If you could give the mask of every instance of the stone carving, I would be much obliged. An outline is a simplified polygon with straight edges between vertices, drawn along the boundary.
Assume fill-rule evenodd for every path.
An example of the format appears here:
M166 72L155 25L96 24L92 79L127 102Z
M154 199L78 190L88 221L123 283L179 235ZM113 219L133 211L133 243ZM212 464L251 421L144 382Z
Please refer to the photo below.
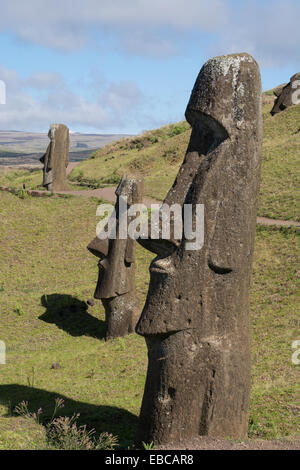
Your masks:
M137 333L145 337L148 349L148 370L137 435L137 445L142 442L167 443L198 435L243 438L247 436L249 406L250 366L249 291L256 222L256 211L260 174L262 133L261 84L259 69L254 59L246 53L212 58L201 69L192 92L186 111L186 118L193 128L185 159L166 198L167 203L205 204L205 237L203 249L191 251L186 249L187 239L155 240L137 240L145 247L158 255L150 264L150 285L145 305L136 329Z
M119 239L120 223L119 214L120 198L127 197L127 201L128 207L134 204L138 204L142 202L143 185L143 180L135 177L124 176L121 181L116 191L117 199L115 210L117 219L116 222L116 239L101 239L97 236L88 246L88 250L100 259L98 264L99 268L99 277L95 292L94 297L101 300L105 309L106 323L106 339L123 336L134 331L136 325L140 314L139 303L136 294L135 271L135 240L130 238L124 239ZM128 217L128 223L130 223L130 217ZM107 226L103 229L107 232ZM121 218L125 215L121 213Z
M66 171L68 165L69 143L69 131L68 127L62 124L51 124L48 135L50 142L45 154L41 157L40 161L44 164L43 173L43 186L47 188L48 191L68 190Z
M272 116L279 113L289 107L296 104L300 104L300 73L296 73L296 74L292 76L289 83L282 85L274 90L274 94L276 98L274 105L271 111Z

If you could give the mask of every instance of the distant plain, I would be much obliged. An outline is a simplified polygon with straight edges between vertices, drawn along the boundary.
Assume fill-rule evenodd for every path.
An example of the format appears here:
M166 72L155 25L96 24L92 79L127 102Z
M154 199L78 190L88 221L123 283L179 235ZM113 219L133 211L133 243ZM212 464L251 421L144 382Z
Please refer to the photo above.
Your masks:
M50 141L46 133L38 133L11 131L0 131L0 165L8 165L39 164L39 159L45 152ZM70 133L70 148L69 161L79 161L90 157L93 152L114 141L129 136L126 134L92 134Z

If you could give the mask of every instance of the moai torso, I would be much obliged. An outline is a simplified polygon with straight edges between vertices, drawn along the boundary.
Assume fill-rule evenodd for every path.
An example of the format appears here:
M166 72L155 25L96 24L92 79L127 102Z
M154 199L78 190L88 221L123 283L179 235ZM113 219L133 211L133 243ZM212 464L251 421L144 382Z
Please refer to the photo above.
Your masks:
M106 338L122 336L134 331L140 313L139 304L136 294L135 269L135 240L127 237L123 239L119 237L120 224L119 213L120 198L127 197L127 204L126 209L134 204L138 204L142 202L142 194L143 184L142 180L135 177L124 176L116 191L117 201L115 209L116 217L116 239L101 239L97 236L88 246L89 251L99 258L99 275L94 297L101 300L105 308L106 316Z
M68 188L66 170L69 161L68 157L69 153L69 128L62 124L52 124L49 131L48 135L50 142L46 152L40 160L44 164L43 175L43 186L47 188L47 190L52 191L67 190Z
M261 83L258 65L249 54L237 54L212 59L203 66L196 81L186 112L186 118L193 128L185 158L166 200L182 204L205 204L204 247L196 250L188 250L185 235L179 240L173 240L171 244L157 240L140 241L143 246L159 254L150 265L150 285L145 305L136 331L145 337L148 346L149 364L138 430L137 441L161 443L175 441L198 435L244 438L247 434L249 409L250 371L249 291L256 223L256 209L260 175L262 132L261 103Z

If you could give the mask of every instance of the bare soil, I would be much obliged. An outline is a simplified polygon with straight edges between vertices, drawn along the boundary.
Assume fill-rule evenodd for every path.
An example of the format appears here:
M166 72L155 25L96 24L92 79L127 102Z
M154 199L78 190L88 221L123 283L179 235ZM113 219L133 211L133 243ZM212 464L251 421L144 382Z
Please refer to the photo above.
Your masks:
M172 443L155 447L155 450L300 450L300 438L276 440L258 440L236 441L232 441L225 439L219 439L209 438L205 436L200 436L188 440L177 443Z

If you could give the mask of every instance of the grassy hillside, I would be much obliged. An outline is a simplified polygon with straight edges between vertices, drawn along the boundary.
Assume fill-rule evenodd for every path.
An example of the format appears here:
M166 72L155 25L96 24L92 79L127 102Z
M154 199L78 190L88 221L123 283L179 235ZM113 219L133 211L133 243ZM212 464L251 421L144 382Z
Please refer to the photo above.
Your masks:
M0 365L0 449L34 449L51 448L45 427L53 412L55 399L62 398L65 404L58 414L68 416L80 412L79 423L95 429L97 435L104 431L117 435L122 449L132 446L143 392L147 362L147 354L144 339L134 334L109 342L104 342L104 311L99 301L92 307L85 303L93 294L97 278L97 261L85 248L95 233L97 200L78 197L58 198L22 198L0 191L0 339L7 345L7 365ZM292 342L299 339L299 300L296 295L299 282L299 237L295 229L277 229L258 226L251 292L252 363L252 382L249 436L255 438L276 438L299 434L299 387L297 383L298 366L292 364ZM116 184L125 171L142 174L145 179L146 195L162 200L173 182L185 153L191 130L185 121L111 144L95 153L92 159L81 163L70 177L78 183L95 187ZM300 149L300 106L291 108L273 117L268 114L271 107L271 94L266 94L264 109L264 153L259 215L280 218L299 220L297 196ZM137 247L137 290L142 307L147 291L149 279L148 268L153 255ZM0 174L0 185L36 187L41 181L41 172L13 171ZM15 405L27 400L30 412L43 408L38 422L29 417L19 417L14 413ZM60 368L52 368L53 363L59 363Z
M87 307L86 300L93 296L97 275L97 261L85 248L95 234L97 201L80 198L56 199L20 198L6 193L0 193L0 211L1 215L0 236L1 241L0 250L0 338L7 344L7 365L0 365L0 449L23 448L23 449L49 448L44 425L52 414L55 399L59 397L66 403L60 414L70 416L74 413L80 413L80 423L96 429L97 433L108 431L118 436L121 447L126 448L132 445L144 386L147 357L144 339L134 334L122 339L107 342L103 339L104 313L99 301L94 307ZM299 276L299 248L295 230L287 229L281 231L270 228L259 228L257 232L254 268L251 292L253 366L252 371L251 416L249 424L249 437L269 438L296 435L299 419L299 403L297 399L297 367L291 363L292 342L299 338L299 318L297 310L296 283ZM143 305L148 285L148 268L152 255L138 246L137 253L137 290ZM13 412L15 405L28 400L30 412L42 408L39 425L33 419L17 417ZM52 369L52 364L58 362L62 368Z
M166 126L160 129L148 132L137 138L127 139L110 144L94 154L94 158L83 162L74 170L72 178L87 182L91 179L99 178L100 185L103 180L115 180L127 171L142 174L145 179L145 192L147 196L163 200L174 180L184 156L190 136L190 127L185 121L174 125ZM300 106L293 107L273 117L269 114L272 104L268 103L263 106L264 130L262 176L258 215L267 217L299 220L299 197L300 177L299 173L300 159Z
M91 158L80 163L70 176L70 181L78 182L83 186L94 188L117 184L123 174L127 172L143 175L145 182L145 195L162 200L175 179L177 173L185 154L191 131L187 122L183 121L177 124L168 125L159 129L147 132L140 136L120 140L107 145L93 154ZM272 91L264 93L263 108L264 129L262 175L258 215L278 219L290 219L300 221L299 209L300 205L299 195L300 179L299 169L300 163L300 106L293 107L272 117L270 113L272 106ZM34 189L42 180L41 172L11 171L5 175L0 172L0 185L8 185L20 188L24 182L28 188Z

